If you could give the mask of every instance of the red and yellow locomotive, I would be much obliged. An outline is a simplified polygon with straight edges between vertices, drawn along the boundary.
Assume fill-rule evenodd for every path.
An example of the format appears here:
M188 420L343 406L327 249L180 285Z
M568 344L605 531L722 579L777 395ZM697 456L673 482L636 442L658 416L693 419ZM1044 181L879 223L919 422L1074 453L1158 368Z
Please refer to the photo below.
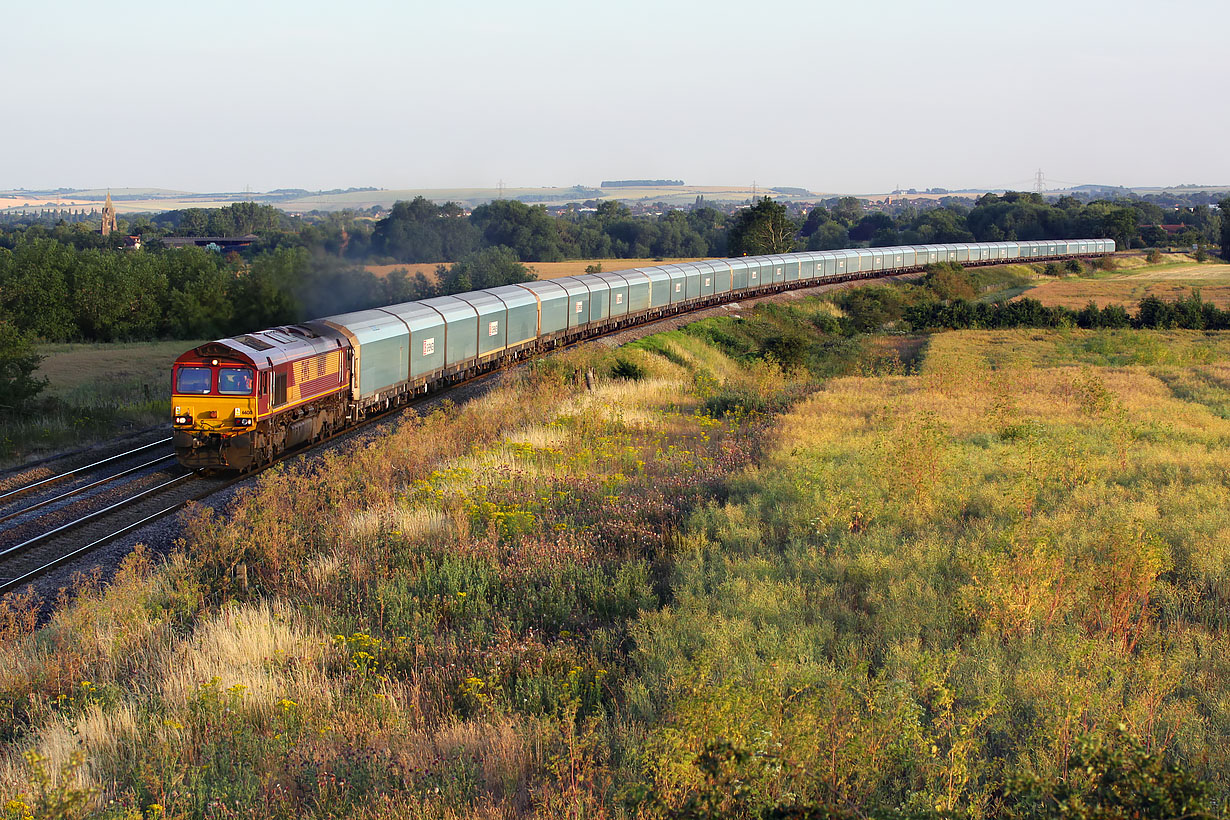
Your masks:
M351 351L348 341L324 327L310 329L300 326L286 326L207 343L180 356L174 364L172 378L173 444L180 463L193 468L243 470L266 463L284 450L327 436L345 423L350 382Z

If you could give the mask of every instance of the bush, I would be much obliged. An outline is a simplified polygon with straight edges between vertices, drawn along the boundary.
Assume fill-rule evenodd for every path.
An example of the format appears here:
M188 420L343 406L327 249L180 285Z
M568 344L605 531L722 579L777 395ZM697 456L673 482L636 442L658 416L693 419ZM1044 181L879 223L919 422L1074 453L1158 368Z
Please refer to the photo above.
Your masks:
M621 357L617 359L611 368L610 373L613 378L635 381L642 380L647 375L645 368L641 365L629 359Z
M972 276L964 270L962 266L956 263L939 263L926 266L926 274L921 284L932 291L940 300L972 299L976 296L977 292Z
M1064 268L1067 273L1078 275L1084 273L1085 269L1080 260L1074 259L1069 259L1064 264Z
M771 358L784 368L791 368L800 366L805 363L810 347L810 341L806 335L800 331L790 330L785 330L766 339L764 343L764 352L766 356Z
M48 382L33 375L42 359L34 350L30 339L9 322L0 321L0 413L14 413L23 411L28 403L46 387Z
M1042 273L1048 276L1058 277L1062 275L1063 271L1062 267L1057 262L1047 262Z
M1157 264L1161 262L1163 258L1162 252L1156 248L1151 248L1146 254L1146 261L1151 264Z

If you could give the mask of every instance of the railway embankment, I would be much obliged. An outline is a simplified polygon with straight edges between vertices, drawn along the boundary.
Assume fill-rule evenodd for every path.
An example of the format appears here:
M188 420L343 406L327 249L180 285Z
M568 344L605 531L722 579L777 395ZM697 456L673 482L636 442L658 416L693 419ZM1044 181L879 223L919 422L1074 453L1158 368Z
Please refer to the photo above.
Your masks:
M616 350L592 344L544 359L475 400L402 420L391 433L267 471L228 506L187 518L184 544L161 563L138 550L108 586L88 586L35 635L10 601L0 645L0 793L38 804L40 772L64 775L50 791L75 805L178 816L255 812L271 816L704 816L891 814L946 816L1026 812L1074 792L1087 801L1112 800L1100 782L1132 783L1121 799L1187 799L1185 814L1225 797L1225 548L1225 358L1230 342L1206 332L1052 329L858 335L851 326L893 308L895 296L870 294L848 302L780 301L651 336Z

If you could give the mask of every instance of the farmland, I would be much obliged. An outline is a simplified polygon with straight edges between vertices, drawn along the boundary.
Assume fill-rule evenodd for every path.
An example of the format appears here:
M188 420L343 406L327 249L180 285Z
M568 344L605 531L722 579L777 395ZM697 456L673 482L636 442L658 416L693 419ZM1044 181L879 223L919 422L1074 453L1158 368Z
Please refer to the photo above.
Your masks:
M1114 304L1133 309L1146 296L1155 296L1168 301L1182 299L1198 289L1203 299L1222 308L1230 306L1230 264L1215 263L1196 263L1189 255L1176 255L1178 260L1149 265L1142 256L1119 255L1115 257L1118 269L1088 277L1053 279L1042 278L1021 295L1039 300L1044 304L1080 309L1092 300L1099 307Z
M0 462L9 462L38 453L100 439L166 422L170 415L169 388L170 365L178 355L200 343L192 340L130 343L53 343L38 345L35 351L43 358L35 375L47 381L48 385L37 412L0 418Z
M1230 794L1224 599L1230 526L1225 484L1230 340L1201 331L1025 330L845 336L832 333L834 305L803 299L656 335L614 352L594 345L554 355L478 402L416 418L356 451L266 473L226 516L194 513L187 542L162 562L137 552L109 588L90 586L34 635L11 602L0 621L0 736L6 741L0 795L126 812L188 817L257 813L263 816L580 817L806 816L806 812L957 817L1022 816L1066 789L1097 804L1097 777L1151 778L1178 794L1204 781L1216 801ZM1182 767L1158 781L1153 759Z

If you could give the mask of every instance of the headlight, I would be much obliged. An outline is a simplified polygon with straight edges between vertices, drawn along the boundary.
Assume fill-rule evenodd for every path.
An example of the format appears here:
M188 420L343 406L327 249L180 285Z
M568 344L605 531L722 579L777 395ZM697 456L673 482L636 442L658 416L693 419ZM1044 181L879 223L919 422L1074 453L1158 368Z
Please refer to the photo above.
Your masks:
M190 425L193 420L191 415L185 414L179 414L174 416L173 420L175 425Z
M245 418L241 417L235 419L235 425L242 427L248 427L252 426L253 420L252 418Z

